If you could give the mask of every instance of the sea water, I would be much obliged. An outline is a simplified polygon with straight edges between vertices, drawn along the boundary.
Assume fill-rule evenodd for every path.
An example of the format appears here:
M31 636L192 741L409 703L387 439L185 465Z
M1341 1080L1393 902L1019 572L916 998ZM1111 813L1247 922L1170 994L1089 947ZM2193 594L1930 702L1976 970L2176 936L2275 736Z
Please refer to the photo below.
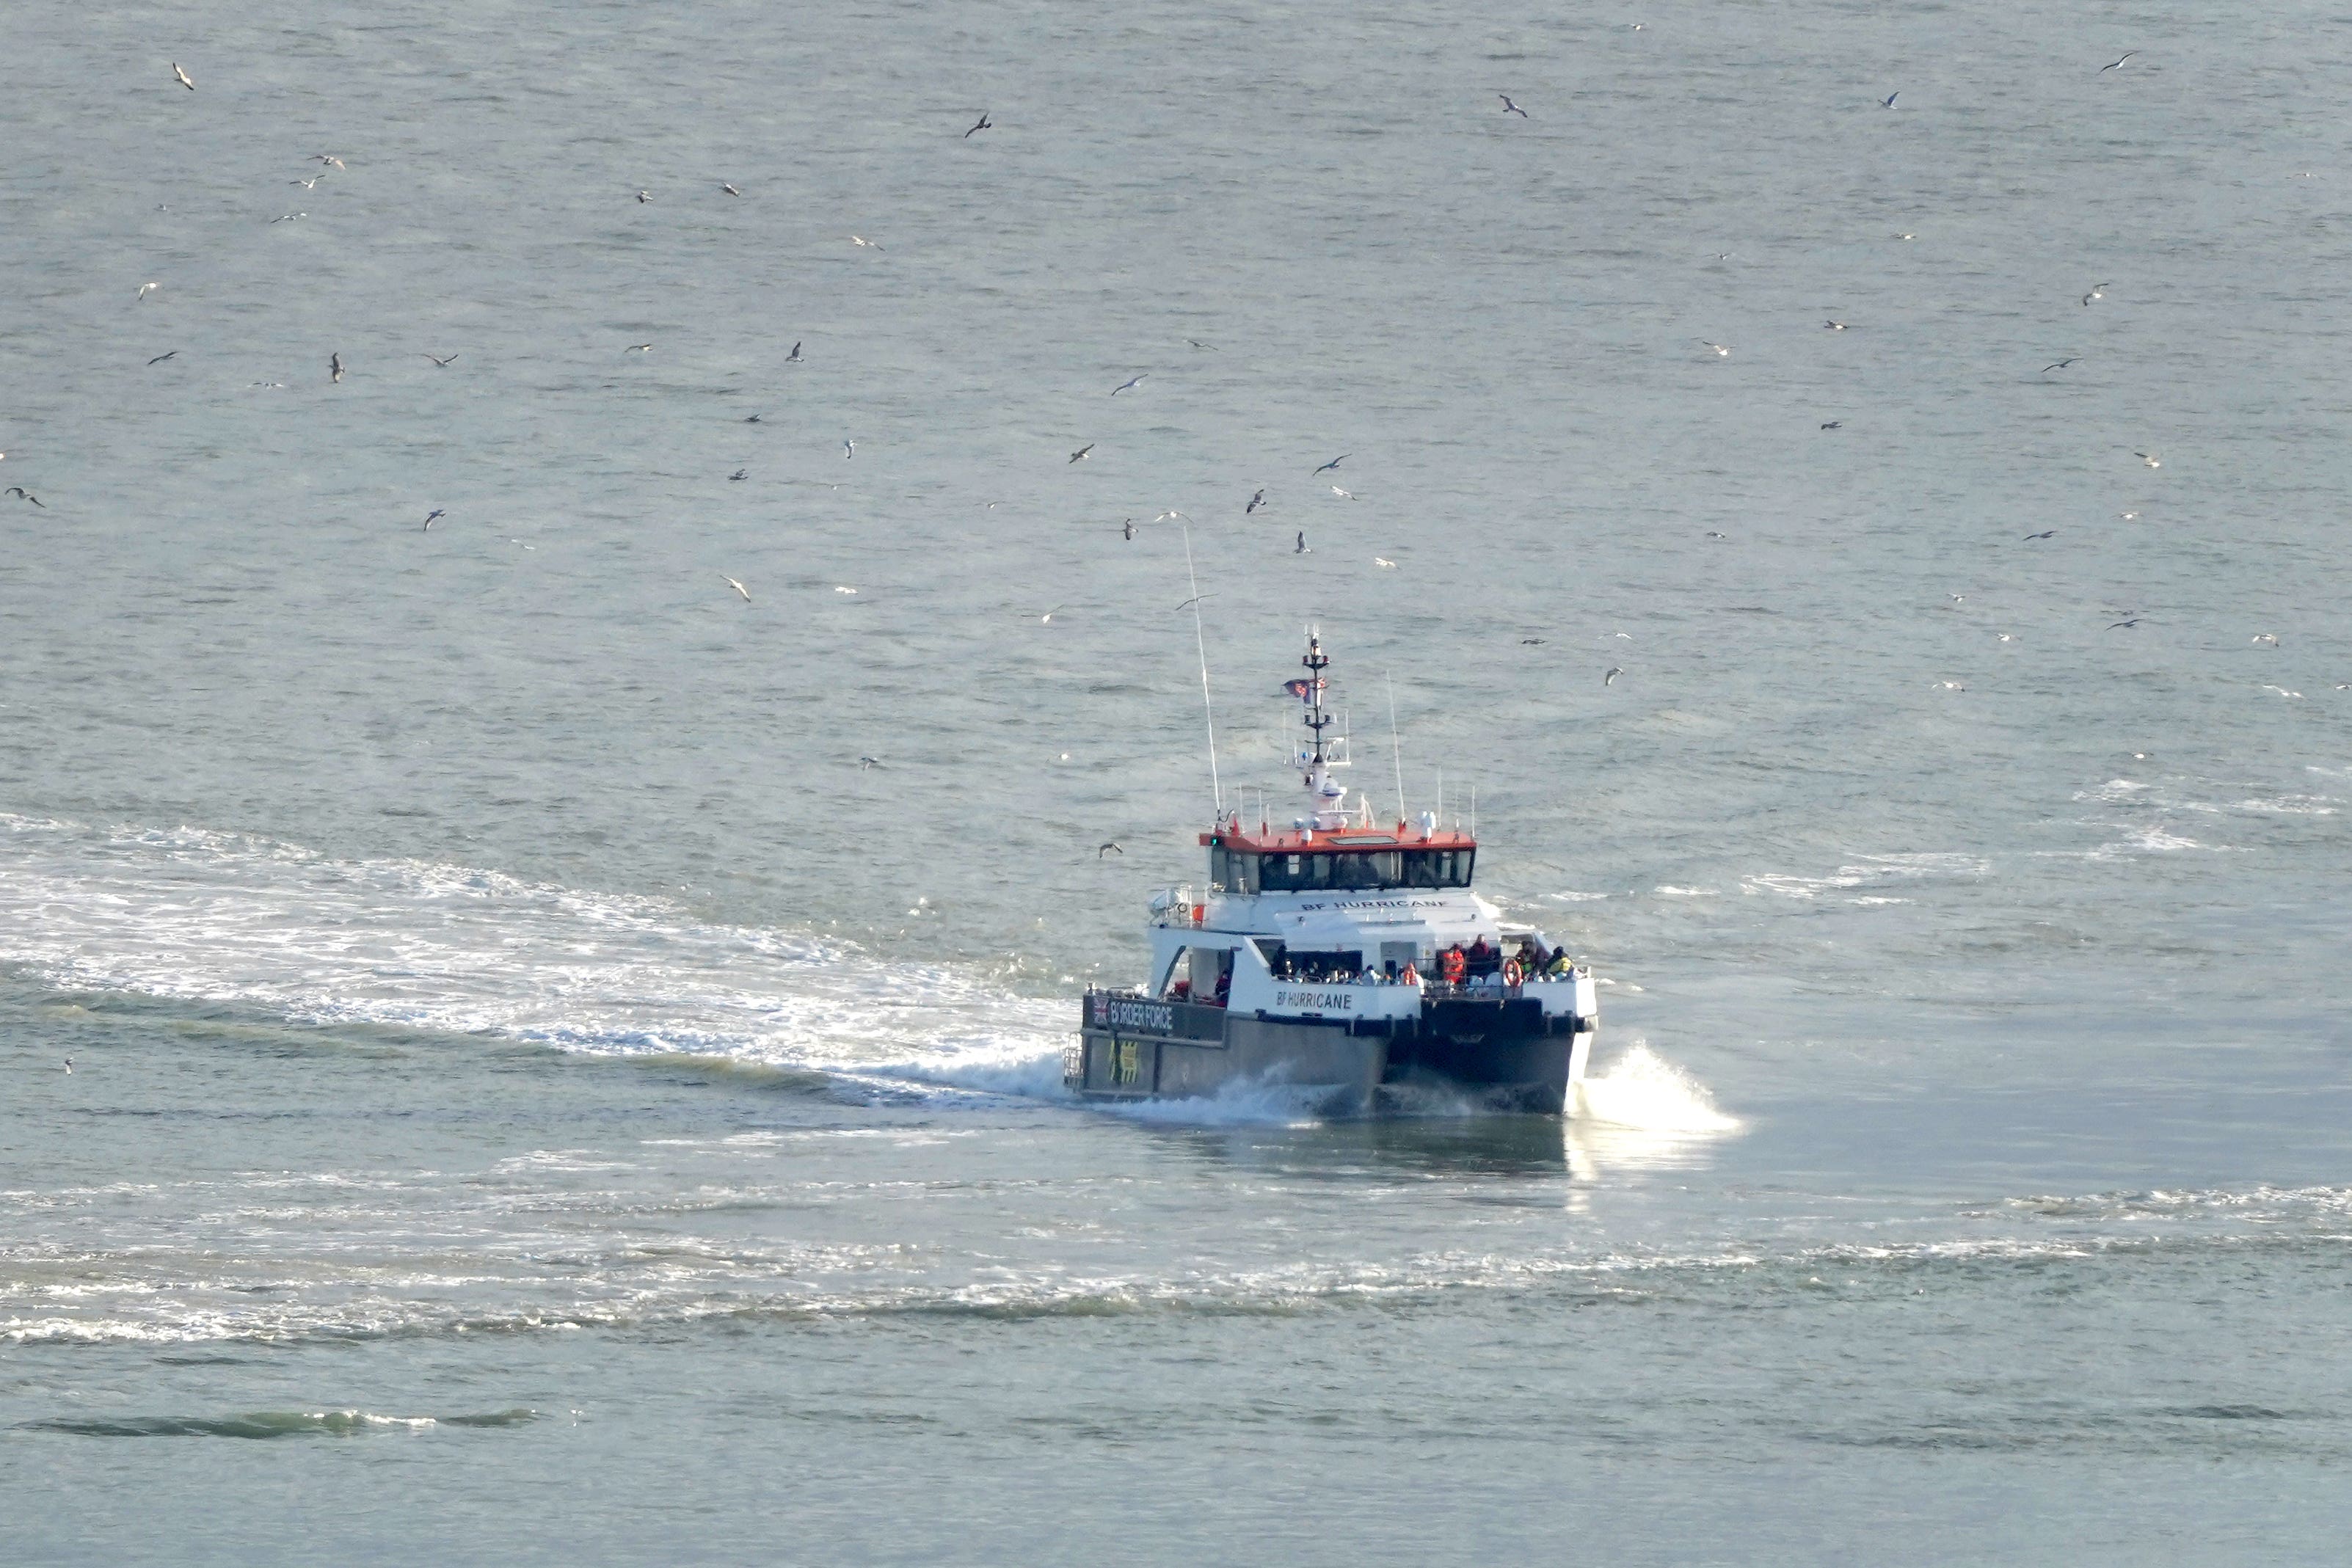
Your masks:
M1671 5L1608 11L1388 5L274 6L34 11L12 26L0 230L0 1506L24 1563L361 1561L2332 1561L2352 1446L2352 1143L2344 1016L2352 748L2341 293L2352 192L2338 94L2352 36L2321 11ZM1317 625L1371 806L1476 821L1482 893L1592 964L1604 1009L1594 1076L1569 1119L1477 1116L1436 1096L1386 1122L1328 1124L1271 1090L1109 1113L1065 1097L1058 1065L1084 986L1137 981L1149 893L1199 879L1213 785L1190 600L1197 593L1224 800L1283 815L1303 630Z

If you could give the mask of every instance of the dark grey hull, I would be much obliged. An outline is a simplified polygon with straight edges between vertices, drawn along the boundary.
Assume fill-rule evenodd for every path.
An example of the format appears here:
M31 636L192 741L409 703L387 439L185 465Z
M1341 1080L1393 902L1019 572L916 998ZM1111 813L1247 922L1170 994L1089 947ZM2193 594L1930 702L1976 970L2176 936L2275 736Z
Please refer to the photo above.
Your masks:
M1354 1117L1428 1105L1433 1094L1484 1108L1558 1115L1565 1111L1577 1037L1591 1029L1588 1020L1545 1018L1538 1003L1517 998L1450 998L1427 1001L1418 1019L1303 1021L1097 993L1088 996L1079 1046L1066 1064L1066 1082L1081 1096L1095 1100L1200 1099L1260 1087L1276 1091L1319 1115Z

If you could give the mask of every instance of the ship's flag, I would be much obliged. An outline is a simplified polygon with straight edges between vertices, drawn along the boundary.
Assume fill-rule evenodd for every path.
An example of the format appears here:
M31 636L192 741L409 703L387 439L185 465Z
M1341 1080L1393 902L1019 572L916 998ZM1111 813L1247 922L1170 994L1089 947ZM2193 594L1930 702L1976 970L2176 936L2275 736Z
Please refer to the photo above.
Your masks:
M1320 679L1300 678L1285 682L1283 689L1288 694L1306 701L1310 701L1320 695L1326 684Z

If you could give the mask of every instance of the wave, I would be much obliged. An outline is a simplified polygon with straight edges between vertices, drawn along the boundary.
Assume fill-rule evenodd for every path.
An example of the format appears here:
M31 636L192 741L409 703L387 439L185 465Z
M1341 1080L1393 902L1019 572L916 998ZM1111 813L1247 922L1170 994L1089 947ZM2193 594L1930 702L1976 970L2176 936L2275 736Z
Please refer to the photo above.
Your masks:
M216 1437L247 1439L323 1436L353 1436L377 1431L424 1432L436 1427L492 1428L517 1426L540 1418L538 1410L520 1407L480 1414L432 1416L389 1416L356 1409L320 1411L266 1411L215 1417L175 1416L60 1417L19 1421L16 1429L97 1437Z
M812 1070L875 1092L934 1100L1057 1097L1069 1002L1021 997L956 966L889 963L848 942L803 933L700 922L672 901L532 883L495 871L402 859L337 862L280 841L194 829L94 831L37 819L0 815L0 961L33 971L47 987L250 1007L294 1022L379 1026L486 1035L593 1056L699 1056L770 1068Z

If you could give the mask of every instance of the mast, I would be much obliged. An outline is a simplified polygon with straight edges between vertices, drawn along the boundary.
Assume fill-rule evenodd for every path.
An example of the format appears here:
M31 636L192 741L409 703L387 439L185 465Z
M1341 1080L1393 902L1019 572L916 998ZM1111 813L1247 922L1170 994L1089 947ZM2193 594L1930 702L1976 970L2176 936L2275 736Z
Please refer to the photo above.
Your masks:
M1332 779L1331 768L1348 765L1334 757L1325 731L1337 722L1325 705L1327 684L1324 673L1330 662L1321 649L1318 636L1310 629L1307 653L1301 662L1308 673L1305 678L1289 684L1306 707L1302 721L1312 736L1311 747L1300 756L1306 766L1303 781L1309 797L1308 814L1300 821L1302 828L1332 829L1345 825L1342 806L1345 790Z

